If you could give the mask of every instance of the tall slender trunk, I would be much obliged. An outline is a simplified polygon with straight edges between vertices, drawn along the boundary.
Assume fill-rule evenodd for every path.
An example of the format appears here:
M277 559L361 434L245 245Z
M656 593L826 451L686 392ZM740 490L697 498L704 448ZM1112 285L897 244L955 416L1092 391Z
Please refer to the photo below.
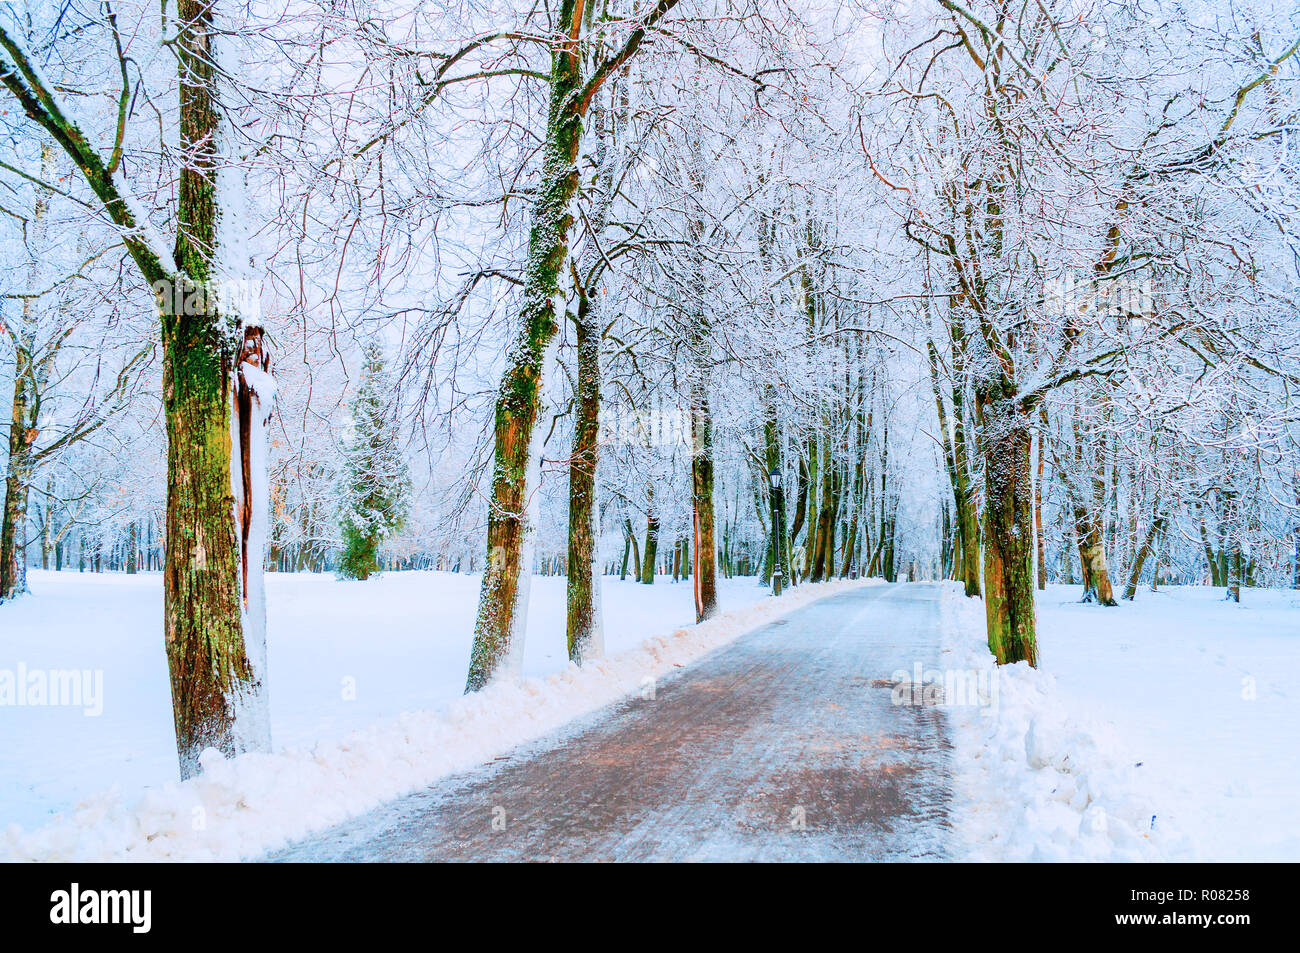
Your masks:
M832 455L831 441L828 434L823 441L821 463L821 487L820 504L815 525L816 532L814 536L810 530L811 549L810 554L811 570L809 579L814 582L822 581L827 571L828 548L832 545L836 499L835 477L836 467Z
M15 353L12 410L9 432L5 506L0 524L0 601L13 598L28 591L26 572L26 530L31 482L35 475L34 444L39 432L38 410L40 401L34 339L37 301L27 296L22 302L21 321L17 332L10 334ZM49 192L38 186L30 226L26 280L29 287L36 287L40 276L40 257L45 245L49 204ZM53 147L47 142L41 142L41 172L46 181L53 181L55 168Z
M0 525L0 602L14 598L28 591L25 541L32 470L32 448L37 432L30 417L32 372L29 349L16 346L11 423L9 431L7 469L3 515Z
M577 42L581 27L582 4L574 0L562 0L559 23L569 38L553 50L548 113L540 182L534 201L520 325L502 377L495 408L494 463L487 529L487 559L482 579L466 692L478 691L500 672L515 673L521 664L526 619L531 547L534 543L536 491L539 480L540 435L535 424L542 404L542 390L557 329L557 308L573 219L571 206L579 185L577 160L582 124L581 81Z
M781 451L780 425L775 406L774 396L769 389L764 429L764 460L768 474L769 489L771 569L770 574L773 596L780 596L790 581L789 551L785 533L785 507L783 483L783 465Z
M956 538L957 571L967 597L978 597L980 592L979 547L979 523L970 478L968 450L962 416L965 412L960 392L961 384L955 381L952 389L953 411L953 427L950 435L944 396L940 383L938 352L931 341L928 345L932 388L941 430L945 460L954 501ZM954 345L954 360L959 350Z
M957 517L960 528L962 565L961 572L965 596L978 597L981 593L981 574L980 561L981 531L975 489L972 484L971 449L967 426L968 410L966 404L965 380L966 376L965 337L960 321L949 318L951 354L954 378L952 389L953 423L953 465L959 484L956 495Z
M1167 517L1158 514L1154 517L1143 542L1135 557L1123 595L1124 600L1134 600L1137 589L1146 560L1153 554L1156 541L1167 523ZM1153 589L1156 582L1153 576ZM1158 573L1158 566L1154 571Z
M1294 527L1293 551L1292 588L1300 591L1300 522ZM1293 479L1296 485L1295 498L1296 511L1300 513L1300 474L1293 473Z
M805 544L804 563L802 573L802 578L811 579L813 567L818 548L818 530L820 519L821 504L819 495L822 482L819 477L821 471L819 443L817 436L809 437L808 454L808 502L807 509L809 514Z
M1223 525L1229 538L1223 549L1221 574L1226 588L1225 600L1239 603L1244 571L1244 559L1242 547L1242 528L1239 524L1240 509L1236 492L1224 492L1224 517Z
M656 563L660 523L655 506L653 484L648 489L647 526L640 582L647 585L653 585L656 572Z
M1037 471L1035 483L1034 516L1037 563L1037 589L1045 590L1047 582L1046 549L1043 528L1043 506L1044 466L1046 455L1045 443L1048 437L1048 420L1046 406L1040 409L1040 426L1037 444Z
M594 322L588 298L580 289L575 325L577 353L577 410L572 451L569 468L569 512L567 602L567 630L569 659L578 663L603 655L603 633L600 612L600 582L595 565L599 535L596 505L601 377L600 344L601 330L598 319Z
M14 458L11 452L10 463L11 470L5 481L6 490L3 517L3 527L0 531L0 550L4 558L0 565L0 602L14 598L28 591L26 572L26 558L23 536L26 530L29 493L28 479L22 470L14 469Z
M806 518L810 485L807 459L801 454L798 458L798 463L796 493L796 504L788 536L789 561L791 572L795 572L794 558L795 546Z
M128 525L127 542L125 560L125 570L127 574L136 574L138 570L138 523L133 519Z
M1204 512L1204 502L1198 505L1198 530L1200 535L1210 577L1210 584L1216 588L1222 585L1218 563L1206 524Z
M630 517L625 517L625 532L630 543L631 553L631 560L633 568L634 581L639 583L641 580L641 562L640 549L638 539Z
M840 577L844 578L854 574L859 534L859 522L861 510L861 496L865 472L861 447L856 455L850 494L850 504L852 508L852 515L845 529L845 542Z
M706 378L697 382L691 417L692 437L693 564L692 573L697 621L704 621L717 613L713 451L712 420Z

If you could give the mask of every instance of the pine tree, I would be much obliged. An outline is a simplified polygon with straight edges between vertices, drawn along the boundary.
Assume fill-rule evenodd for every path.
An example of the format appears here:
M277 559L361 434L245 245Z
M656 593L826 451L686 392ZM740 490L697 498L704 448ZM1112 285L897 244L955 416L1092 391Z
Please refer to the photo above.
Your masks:
M351 406L352 428L344 447L341 524L344 546L338 573L344 578L364 580L378 569L378 550L383 541L401 528L406 518L410 485L407 469L401 454L395 425L386 412L385 395L391 391L382 349L375 341L366 346L360 384Z

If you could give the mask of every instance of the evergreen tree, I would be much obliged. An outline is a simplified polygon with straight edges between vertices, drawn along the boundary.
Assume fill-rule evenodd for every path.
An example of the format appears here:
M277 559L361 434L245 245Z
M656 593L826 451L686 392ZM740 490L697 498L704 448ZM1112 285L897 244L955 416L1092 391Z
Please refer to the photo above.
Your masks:
M338 573L345 578L364 580L378 569L378 550L383 541L401 528L406 517L410 484L407 469L400 450L395 424L386 414L385 395L391 392L382 350L375 341L366 346L360 384L351 406L352 427L344 448L341 525L344 546Z

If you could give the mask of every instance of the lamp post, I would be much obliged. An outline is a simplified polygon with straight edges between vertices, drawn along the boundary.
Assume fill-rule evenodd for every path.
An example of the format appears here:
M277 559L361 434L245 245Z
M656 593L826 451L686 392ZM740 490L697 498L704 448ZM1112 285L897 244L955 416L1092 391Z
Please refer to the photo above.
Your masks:
M785 525L783 492L781 484L781 474L779 468L775 468L769 473L770 485L770 503L773 547L772 560L772 590L774 596L781 596L784 587L786 563L786 550L784 536Z

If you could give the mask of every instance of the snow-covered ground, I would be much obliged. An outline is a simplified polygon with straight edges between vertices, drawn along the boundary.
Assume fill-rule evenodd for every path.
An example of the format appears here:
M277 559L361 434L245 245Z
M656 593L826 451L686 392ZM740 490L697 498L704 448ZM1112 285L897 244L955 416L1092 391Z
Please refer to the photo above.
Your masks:
M694 627L691 586L660 581L652 587L604 579L607 659L581 670L567 665L563 637L563 579L534 577L524 681L463 698L478 579L446 573L394 573L358 584L312 575L269 575L270 669L275 754L209 764L201 779L177 784L161 626L160 577L33 572L33 595L0 607L0 673L84 669L93 674L80 706L0 704L0 859L250 857L548 733L766 621L853 582L806 587L775 601L748 579L722 582L723 617ZM977 859L1300 860L1300 831L1293 809L1300 772L1294 749L1300 706L1300 592L1246 590L1241 606L1223 602L1220 589L1168 589L1113 608L1077 604L1078 588L1053 586L1039 596L1040 669L1004 667L986 704L948 708L957 755L954 855ZM993 669L983 639L983 605L944 587L945 668L963 672Z
M469 658L478 578L447 573L393 573L358 584L326 576L268 574L272 728L277 754L207 764L197 780L177 785L165 660L161 640L160 577L33 572L33 594L0 608L0 671L75 669L103 673L92 716L79 707L0 706L0 820L8 825L0 842L0 857L43 859L248 857L488 759L643 686L644 680L681 665L747 630L852 582L806 586L775 601L750 578L720 581L721 617L696 627L691 586L659 580L654 586L603 580L607 659L580 670L568 664L564 642L564 579L533 578L523 684L498 684L472 697L461 697Z
M1300 770L1294 751L1300 720L1300 592L1245 590L1240 606L1222 601L1222 590L1194 587L1139 592L1137 601L1112 608L1078 604L1079 588L1053 585L1038 596L1040 671L1021 665L1003 670L995 706L951 710L959 755L959 833L970 856L980 859L1105 859L1300 860L1300 826L1293 815ZM947 594L951 666L987 666L981 601L965 599L954 585Z

